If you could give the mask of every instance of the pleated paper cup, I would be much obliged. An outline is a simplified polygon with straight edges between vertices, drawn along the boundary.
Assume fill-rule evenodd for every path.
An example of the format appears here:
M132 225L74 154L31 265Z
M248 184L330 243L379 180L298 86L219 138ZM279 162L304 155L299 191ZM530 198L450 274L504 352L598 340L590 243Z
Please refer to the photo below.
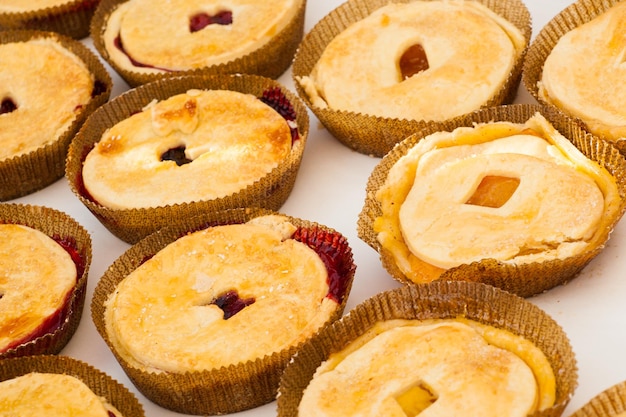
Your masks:
M81 381L97 395L103 398L125 417L144 417L145 413L142 406L133 393L120 383L104 372L80 360L64 356L39 355L27 357L9 359L0 361L0 381L5 381L32 373L61 374L71 376Z
M328 44L339 34L352 24L365 18L389 2L385 0L357 0L343 3L318 22L304 38L294 58L292 73L297 93L316 116L334 137L348 147L364 154L381 157L391 150L396 144L408 136L433 124L431 120L410 120L376 116L356 112L335 110L315 105L298 80L302 77L309 76ZM522 32L527 44L531 41L531 21L530 14L523 2L516 0L480 0L480 2L515 25ZM500 90L481 106L487 107L513 102L520 82L523 62L526 51L525 48L516 61L507 79ZM398 3L408 3L416 0L403 0Z
M0 224L14 224L26 226L39 231L56 241L71 255L77 267L77 282L55 322L58 323L46 333L23 343L0 354L0 360L7 358L47 354L58 354L72 338L80 323L86 296L88 273L92 257L92 246L90 234L74 219L65 213L48 207L5 203L0 206ZM50 279L50 277L42 277L42 279Z
M108 268L96 287L91 305L92 318L99 332L132 382L150 400L163 407L181 413L204 415L232 413L256 407L274 400L282 371L293 354L304 341L274 353L270 353L252 360L235 363L225 367L179 373L169 371L153 372L134 364L119 351L108 333L105 318L106 308L105 303L121 281L145 261L180 237L192 232L214 226L244 223L259 216L278 214L272 211L256 208L245 208L205 214L188 220L185 224L160 230L139 242L122 255ZM336 270L335 284L331 285L341 295L336 309L323 327L341 316L350 292L355 269L351 250L345 237L328 227L309 221L286 216L291 223L304 231L302 241L314 249L335 260Z
M95 54L77 40L51 32L17 30L15 31L0 31L0 44L24 42L35 39L52 39L74 54L84 62L94 77L94 88L91 99L64 132L60 133L57 137L51 138L43 145L31 150L0 160L0 201L5 201L24 196L44 188L54 182L63 177L68 147L71 140L88 116L97 108L108 100L112 89L112 81L107 71ZM36 126L24 126L24 129L36 129Z
M147 73L128 68L113 59L110 52L105 45L103 37L110 16L118 6L130 0L102 0L95 13L91 23L90 33L96 49L103 58L132 88L137 86L165 78L189 75L242 74L253 74L275 79L281 76L290 66L297 48L303 36L306 5L305 0L288 25L274 36L270 42L251 52L230 61L204 67L173 71L162 71Z
M626 415L626 381L621 381L601 392L592 398L578 410L573 413L570 417L622 417Z
M411 150L421 139L435 132L449 132L461 126L470 127L476 124L502 121L523 124L536 113L541 114L558 131L571 142L588 158L606 169L614 178L620 196L608 206L595 233L582 252L565 258L516 264L503 262L493 259L485 259L445 270L435 279L448 280L470 280L489 284L523 297L532 296L572 280L590 261L600 254L607 242L612 231L623 215L626 205L626 162L618 150L610 143L588 133L576 122L556 109L535 105L515 104L484 109L437 126L432 126L408 137L383 158L370 175L366 189L366 198L358 220L358 234L360 238L379 253L383 265L393 278L402 283L424 282L411 278L399 268L390 251L379 242L374 226L375 221L383 215L382 204L376 197L376 193L385 183L390 170L397 161Z
M18 10L4 11L0 8L0 28L7 30L35 30L56 32L75 39L82 39L88 36L91 20L95 10L100 0L69 0L63 1L59 0L55 6L42 8L34 8L28 5L29 1L23 1Z
M281 378L277 403L278 417L295 417L304 391L312 380L318 367L334 353L339 352L378 323L394 320L468 319L522 336L541 350L549 362L556 380L555 403L550 407L534 413L529 416L559 417L570 401L578 383L576 358L567 336L559 324L543 311L528 301L507 292L484 284L469 282L449 282L439 281L434 283L405 286L376 295L358 305L342 318L323 330L303 346L293 358ZM441 397L436 401L445 401Z
M112 100L103 106L90 117L72 142L68 154L66 173L71 188L81 201L98 219L110 231L125 242L135 243L144 237L164 227L172 225L189 217L203 213L241 207L259 207L275 210L279 209L289 197L294 185L304 151L309 129L309 121L306 108L297 97L276 81L263 77L247 75L217 75L215 76L188 76L161 80L138 87ZM84 186L82 178L82 164L88 153L101 138L105 131L119 122L142 110L145 106L154 100L163 100L175 95L187 92L191 89L208 90L231 90L262 97L264 92L279 89L294 108L299 138L294 142L291 152L276 168L253 184L234 193L220 198L202 200L164 206L134 209L116 209L103 206L89 196Z
M608 0L604 1L586 0L578 0L564 9L550 20L540 31L529 47L523 68L522 81L529 93L541 104L558 108L555 104L547 101L540 95L538 84L542 77L544 63L562 36L599 16L615 5L621 2L621 0ZM626 138L605 138L613 142L622 154L626 154ZM587 129L584 122L579 122ZM592 132L601 137L597 132Z

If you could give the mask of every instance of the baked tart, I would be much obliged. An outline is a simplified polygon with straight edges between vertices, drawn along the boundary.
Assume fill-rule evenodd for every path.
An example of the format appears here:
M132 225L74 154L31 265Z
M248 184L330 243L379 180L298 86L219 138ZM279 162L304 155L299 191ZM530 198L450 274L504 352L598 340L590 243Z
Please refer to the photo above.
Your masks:
M112 81L96 56L78 41L55 33L30 31L0 32L0 61L6 64L0 68L0 174L0 200L7 200L25 195L44 187L57 180L63 176L65 158L69 142L89 113L109 98Z
M444 416L559 416L567 404L577 382L575 357L566 336L558 324L533 305L509 293L483 284L441 281L417 286L406 286L376 295L360 304L344 317L322 331L302 347L286 369L281 380L278 399L278 416L425 416L431 415Z
M81 39L89 36L90 21L100 0L3 0L0 4L0 28L14 30L36 30L56 32L77 39Z
M194 414L216 414L229 413L255 407L273 400L281 371L296 348L328 323L341 316L351 285L355 269L347 240L337 232L316 224L259 209L238 209L192 219L186 228L167 228L147 237L124 254L109 268L97 286L92 303L92 316L97 328L137 388L155 403L178 412Z
M144 417L144 411L138 400L128 389L105 373L79 360L62 356L37 355L26 357L3 360L0 364L0 415L9 416L33 417L42 415L60 417L77 417L81 416L98 417Z
M539 107L516 105L472 115L455 128L415 135L383 160L370 179L367 201L359 219L361 237L380 251L383 263L393 276L408 282L427 282L437 279L451 279L466 267L476 270L471 279L482 280L520 295L529 296L572 278L601 249L624 210L623 164L612 152L618 150L603 142L597 142L605 149L597 154L584 154L598 140L580 133L574 144L542 115ZM577 125L567 126L566 118L556 113L551 116L569 133Z
M106 104L93 115L77 135L70 148L66 173L75 191L94 213L123 240L133 242L171 223L172 219L211 210L250 206L278 209L288 196L293 186L304 148L308 129L308 118L304 106L281 85L264 77L223 75L212 77L183 77L163 80L140 87Z
M277 78L289 67L297 46L303 35L305 0L283 0L271 2L262 2L247 0L211 1L185 0L103 0L93 19L91 33L96 48L111 65L132 87L167 76L197 71L207 71L213 73L248 73Z
M530 36L530 15L521 1L496 2L478 1L406 1L390 3L382 0L361 0L345 3L326 16L305 38L294 60L293 75L298 93L334 136L354 149L381 157L409 133L432 121L444 121L480 108L512 101L521 75L521 67Z
M597 2L582 0L572 4L552 19L542 30L529 50L529 60L525 65L524 83L533 96L543 103L555 106L573 117L580 119L591 133L613 142L624 152L626 132L626 115L621 87L621 81L626 73L624 66L624 53L626 46L624 39L622 23L626 17L626 3L618 1Z
M626 416L626 381L621 381L607 388L592 398L579 409L574 412L570 417L622 417Z
M87 274L91 258L91 243L88 233L70 217L58 211L43 207L6 204L0 208L0 303L0 359L17 356L58 353L72 337L80 321L85 297Z

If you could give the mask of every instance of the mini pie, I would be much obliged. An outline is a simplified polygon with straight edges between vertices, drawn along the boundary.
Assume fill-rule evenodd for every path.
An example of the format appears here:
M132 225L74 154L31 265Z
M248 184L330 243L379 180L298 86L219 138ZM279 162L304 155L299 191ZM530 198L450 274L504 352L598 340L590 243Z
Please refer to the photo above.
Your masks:
M552 407L555 401L556 381L550 363L543 352L528 339L505 330L464 318L423 320L391 320L379 322L340 351L332 354L318 368L302 396L299 406L298 416L432 416L524 416Z
M101 139L86 157L82 171L82 178L86 190L93 200L107 208L121 209L156 207L224 197L250 186L268 174L290 155L293 141L298 137L295 125L276 110L253 95L227 90L191 90L160 101L153 101L140 112L121 121L105 131Z
M324 262L314 250L294 238L295 226L281 216L260 216L246 223L211 227L185 236L168 245L123 279L106 301L105 320L107 334L117 353L133 366L151 372L169 372L180 373L214 369L257 359L296 345L310 336L333 316L339 305L329 286L329 274Z
M70 253L56 241L42 232L30 227L14 224L0 224L0 299L0 353L5 352L37 337L57 329L63 319L63 312L76 285L78 276L77 267Z
M411 282L427 282L436 279L449 269L489 259L505 264L520 265L573 257L595 246L611 220L620 216L621 197L615 178L606 169L584 155L549 123L541 113L537 113L524 123L500 122L477 123L472 127L460 127L450 132L442 131L431 134L419 141L392 165L384 182L375 193L375 200L381 205L381 213L372 224L382 252Z
M626 17L626 3L619 2L588 22L574 28L560 37L545 60L541 77L537 84L539 98L560 108L573 116L581 119L592 133L612 141L626 137L626 113L624 109L626 102L621 80L626 76L626 43L624 39L624 28L622 23Z
M33 372L0 382L0 415L28 417L44 416L57 417L122 417L121 413L105 399L95 394L86 384L76 377L59 373Z
M247 0L212 1L186 0L130 0L121 3L111 12L106 21L103 35L104 47L111 60L120 68L139 73L161 73L165 71L181 71L195 69L228 62L246 55L272 41L295 17L303 4L303 0L286 0L263 2Z
M416 120L445 120L477 109L483 106L501 90L525 49L526 39L520 29L481 3L473 1L412 1L405 3L391 3L379 8L366 17L352 24L332 39L323 52L310 74L296 78L314 106L389 118Z
M0 4L0 12L23 12L43 9L46 8L64 5L68 3L75 1L76 0L30 0L26 2L22 0L3 0Z
M70 126L91 100L94 92L94 77L81 59L62 45L52 36L35 38L29 41L4 43L0 45L0 62L11 64L0 66L0 161L27 153L51 143L59 138Z

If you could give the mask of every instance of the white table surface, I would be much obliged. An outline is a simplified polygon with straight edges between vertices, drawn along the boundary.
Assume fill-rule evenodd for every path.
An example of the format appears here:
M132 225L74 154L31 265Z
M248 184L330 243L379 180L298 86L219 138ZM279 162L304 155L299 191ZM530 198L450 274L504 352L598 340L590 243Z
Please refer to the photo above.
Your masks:
M574 396L564 414L568 416L601 391L626 379L626 279L622 278L626 265L626 256L622 253L626 248L626 224L623 220L615 230L605 250L570 283L529 299L549 314L562 326L569 337L577 358L579 370L579 383ZM380 265L378 254L357 237L356 222L364 200L366 181L379 159L363 155L350 150L331 136L311 113L311 131L296 184L291 195L280 211L290 215L318 222L334 228L346 236L352 248L357 266L356 276L346 311L376 293L399 286ZM93 259L90 269L86 305L81 323L75 335L61 354L81 359L104 371L136 393L148 417L182 416L152 403L137 391L122 370L97 332L91 320L89 306L94 286L109 265L129 247L103 227L72 193L64 178L43 190L12 201L52 207L70 214L90 232L93 242ZM533 18L533 38L552 17L573 2L569 0L524 0ZM340 4L342 0L308 0L305 31L310 30L316 22ZM258 408L234 414L238 416L276 416L276 406L274 402ZM111 70L114 81L113 97L128 89L127 85ZM516 102L533 103L534 99L527 93L522 85ZM278 80L294 92L290 70ZM91 47L91 41L85 38L85 43Z

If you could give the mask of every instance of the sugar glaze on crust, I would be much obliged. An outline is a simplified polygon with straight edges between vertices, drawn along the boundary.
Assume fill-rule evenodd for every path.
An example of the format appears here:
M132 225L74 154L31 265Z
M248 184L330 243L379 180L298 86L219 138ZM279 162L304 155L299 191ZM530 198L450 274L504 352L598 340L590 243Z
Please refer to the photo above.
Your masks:
M192 0L130 0L120 4L111 14L105 27L103 36L105 47L113 61L123 69L143 73L157 73L165 71L180 71L209 66L228 62L246 55L271 41L296 15L304 0L285 0L266 2L247 0L210 1ZM198 30L190 29L190 22L198 16L207 16L207 20L224 13L231 13L231 19L217 23L210 23Z
M257 359L296 345L309 337L332 316L339 306L338 302L329 296L328 271L317 253L307 245L291 238L296 229L285 217L272 215L255 218L246 223L211 227L184 236L164 248L124 278L106 301L104 317L106 332L117 353L132 366L150 372L182 372L210 370Z

